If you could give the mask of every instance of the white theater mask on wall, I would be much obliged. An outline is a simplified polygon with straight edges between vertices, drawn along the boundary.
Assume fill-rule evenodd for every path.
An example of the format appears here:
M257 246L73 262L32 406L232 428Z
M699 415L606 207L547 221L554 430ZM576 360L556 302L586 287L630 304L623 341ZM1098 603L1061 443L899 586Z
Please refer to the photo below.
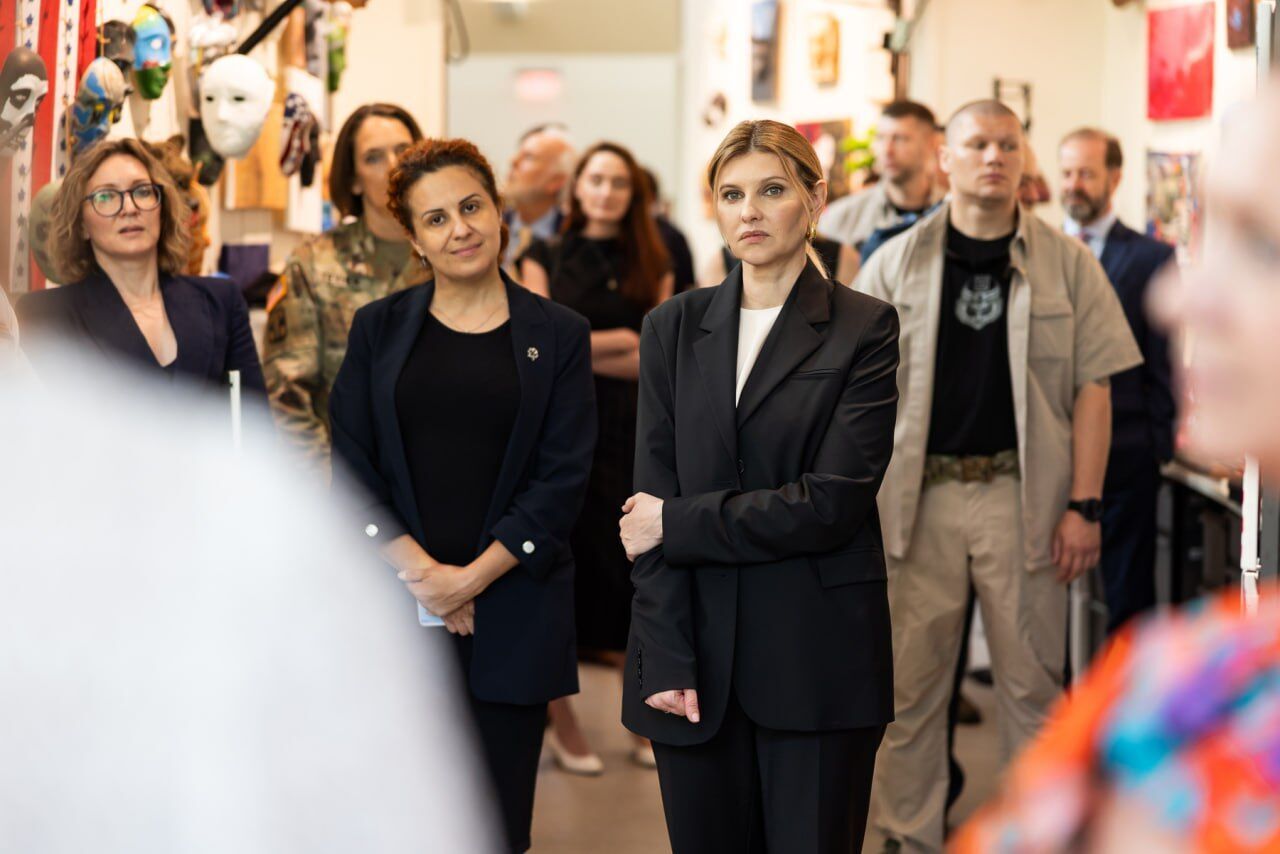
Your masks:
M261 131L271 107L275 91L275 84L260 63L242 55L235 54L219 58L209 65L200 81L200 111L205 133L213 150L223 157L230 159L241 158L252 148Z

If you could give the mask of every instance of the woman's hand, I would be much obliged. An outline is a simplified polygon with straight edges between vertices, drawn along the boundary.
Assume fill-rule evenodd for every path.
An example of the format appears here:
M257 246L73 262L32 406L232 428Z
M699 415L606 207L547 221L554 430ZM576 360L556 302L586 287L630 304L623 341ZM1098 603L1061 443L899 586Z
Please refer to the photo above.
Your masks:
M671 690L658 693L646 698L645 703L652 708L668 713L686 717L690 722L695 724L700 722L700 713L696 689L685 689L683 690Z
M624 515L619 523L621 540L629 560L633 560L663 543L662 516L663 501L646 493L639 493L629 498L622 508Z
M476 574L465 568L434 562L431 566L406 568L398 572L398 578L404 582L417 601L431 614L443 617L457 611L476 597L482 590Z
M446 627L450 633L464 636L474 634L474 627L475 605L473 599L457 610L442 617Z

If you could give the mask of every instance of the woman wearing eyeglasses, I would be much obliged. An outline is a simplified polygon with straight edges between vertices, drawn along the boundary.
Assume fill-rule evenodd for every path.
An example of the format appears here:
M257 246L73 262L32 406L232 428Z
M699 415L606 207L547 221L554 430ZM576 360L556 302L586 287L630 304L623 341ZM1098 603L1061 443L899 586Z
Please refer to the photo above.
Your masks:
M250 330L247 308L238 288L229 281L181 276L187 260L189 210L164 167L135 139L104 141L85 152L69 171L53 204L48 249L75 284L30 294L17 304L26 353L38 374L49 345L72 345L88 351L94 357L142 368L158 375L222 384L230 371L239 371L243 390L265 397L262 373Z

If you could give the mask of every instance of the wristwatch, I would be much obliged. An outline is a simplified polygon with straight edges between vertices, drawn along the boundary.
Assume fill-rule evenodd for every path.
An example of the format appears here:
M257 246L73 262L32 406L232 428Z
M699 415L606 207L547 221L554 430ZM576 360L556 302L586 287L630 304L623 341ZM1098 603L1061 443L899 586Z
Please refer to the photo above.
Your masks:
M1100 499L1093 498L1078 501L1072 500L1068 502L1067 509L1075 512L1082 516L1086 521L1093 523L1097 523L1102 521L1103 513L1103 505Z

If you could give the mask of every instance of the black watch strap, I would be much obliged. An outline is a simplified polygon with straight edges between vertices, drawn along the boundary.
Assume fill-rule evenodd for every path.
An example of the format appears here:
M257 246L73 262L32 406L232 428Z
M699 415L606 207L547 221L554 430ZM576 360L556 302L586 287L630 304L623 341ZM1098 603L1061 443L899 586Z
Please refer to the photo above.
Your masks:
M1069 501L1067 506L1068 510L1075 511L1085 519L1090 522L1097 523L1102 521L1103 511L1102 501L1100 499L1092 498L1083 500L1073 500Z

